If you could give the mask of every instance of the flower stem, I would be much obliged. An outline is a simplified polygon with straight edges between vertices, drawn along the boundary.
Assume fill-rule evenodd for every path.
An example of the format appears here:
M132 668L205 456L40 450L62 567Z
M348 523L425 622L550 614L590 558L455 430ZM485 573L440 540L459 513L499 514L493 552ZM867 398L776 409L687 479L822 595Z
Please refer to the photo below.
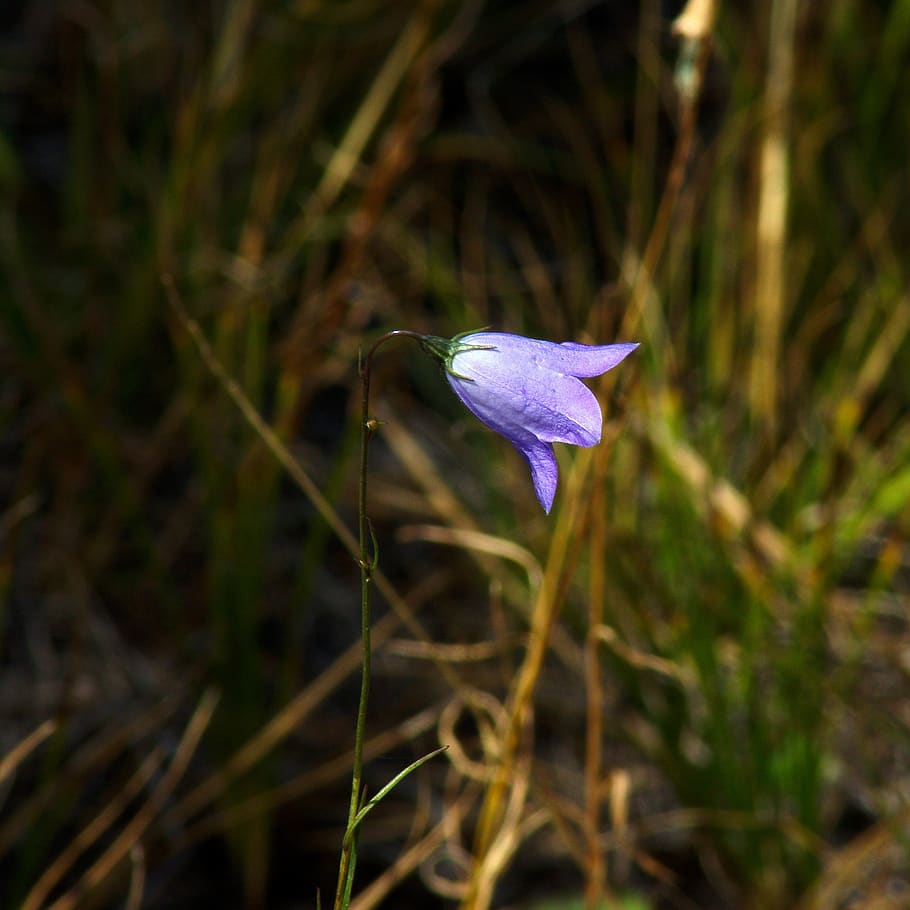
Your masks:
M361 686L355 731L351 794L348 820L342 847L334 906L334 910L343 910L348 904L351 890L350 881L354 874L353 863L356 840L357 815L361 807L362 794L363 746L371 677L371 638L370 597L372 576L377 564L375 540L367 512L367 475L369 443L379 423L369 416L370 383L373 357L379 346L392 338L401 336L414 338L420 341L424 338L421 334L405 330L393 330L380 336L361 360L359 368L362 389L360 467L358 506L359 530L359 564L361 583L361 629L362 661Z

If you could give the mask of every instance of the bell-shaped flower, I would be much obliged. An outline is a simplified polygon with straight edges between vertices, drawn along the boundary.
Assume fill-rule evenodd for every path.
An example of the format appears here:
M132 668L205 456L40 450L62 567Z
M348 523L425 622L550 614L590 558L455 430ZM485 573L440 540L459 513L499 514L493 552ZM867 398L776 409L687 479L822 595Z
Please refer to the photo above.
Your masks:
M451 340L426 335L422 342L424 347L444 362L448 383L468 409L483 423L509 440L528 461L536 494L545 511L549 514L557 487L558 469L552 443L558 442L587 447L598 444L602 433L602 412L596 397L578 378L599 376L617 365L639 345L630 343L594 346L570 342L554 343L505 333L480 332L458 336Z

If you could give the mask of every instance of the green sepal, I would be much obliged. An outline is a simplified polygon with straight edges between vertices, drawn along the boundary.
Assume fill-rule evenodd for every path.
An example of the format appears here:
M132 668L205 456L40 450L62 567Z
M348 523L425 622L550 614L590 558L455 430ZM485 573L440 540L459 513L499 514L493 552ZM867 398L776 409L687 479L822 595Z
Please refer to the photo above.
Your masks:
M420 343L426 352L440 361L445 371L457 378L467 381L471 381L469 377L465 377L455 372L452 367L453 359L457 354L472 350L495 350L495 345L485 345L465 344L459 340L485 330L481 330L472 330L460 333L449 339L431 335L421 336Z

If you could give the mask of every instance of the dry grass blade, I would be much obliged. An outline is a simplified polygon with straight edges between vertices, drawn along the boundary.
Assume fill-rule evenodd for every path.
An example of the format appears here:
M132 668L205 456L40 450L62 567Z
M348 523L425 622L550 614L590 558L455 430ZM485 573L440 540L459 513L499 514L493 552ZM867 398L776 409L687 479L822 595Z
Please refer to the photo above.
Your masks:
M543 574L539 561L528 549L507 539L473 530L431 525L404 526L399 532L399 539L403 542L410 542L420 540L460 547L503 558L518 564L527 572L530 591L536 591L541 583Z
M601 672L601 656L597 631L602 627L606 595L606 565L601 555L607 551L607 509L603 500L607 485L608 447L601 445L594 460L592 485L594 490L589 541L590 559L590 575L588 587L587 625L584 644L583 661L586 707L584 775L584 820L582 826L586 850L585 875L585 902L588 907L600 907L607 886L606 865L599 843L602 804L600 782L603 773L604 683Z
M380 905L396 885L410 875L414 870L423 866L428 862L434 853L459 827L473 802L474 794L466 791L457 799L447 805L443 818L415 844L403 852L382 875L362 891L350 904L350 910L369 910Z
M86 871L74 887L52 904L48 910L71 910L79 904L85 896L105 881L135 846L169 799L186 770L211 719L217 704L217 695L212 691L207 691L203 696L186 729L169 768L146 802L120 833L116 839Z
M760 180L756 232L756 270L753 308L756 327L756 341L752 360L751 393L753 409L771 431L777 420L780 343L785 314L785 264L787 217L790 189L788 109L791 101L795 46L796 0L775 0L771 5L770 35L768 45L769 60L765 89L765 131L761 151Z
M383 419L385 438L396 457L420 486L432 510L450 527L480 531L480 527L473 516L461 503L426 451L418 436L412 432L400 421L388 416Z
M358 544L353 534L343 522L322 493L316 483L285 446L272 428L264 421L236 381L230 376L216 356L211 346L196 321L191 318L179 298L173 279L170 275L163 275L162 280L170 304L179 321L194 343L204 364L225 390L247 422L312 503L324 520L355 559L358 558Z
M856 409L856 420L860 415L863 407L874 392L881 388L882 381L910 330L910 296L904 295L895 301L890 314L880 334L871 348L861 367L853 390L852 399Z
M770 565L781 568L794 565L794 547L781 532L766 521L757 520L753 515L748 499L727 480L714 477L705 461L696 450L682 440L673 438L667 425L656 419L647 425L650 439L660 453L691 489L694 501L702 509L709 507L715 510L733 535L749 535L755 548Z
M159 768L164 756L157 748L144 761L120 791L88 825L83 828L39 878L23 904L22 910L40 910L49 894L74 865L82 854L91 848L114 823L128 805L141 791Z
M711 54L712 34L703 33L698 37L690 83L690 90L680 96L680 111L678 131L671 161L658 207L645 249L640 256L632 249L626 249L622 271L629 290L630 306L624 318L621 335L625 337L635 337L639 323L643 323L651 338L668 358L672 358L672 347L665 343L664 320L655 286L656 274L672 224L675 211L683 185L694 140L699 99ZM708 25L714 24L709 18Z
M365 146L410 66L427 39L429 22L424 10L417 8L408 24L401 33L397 43L391 50L384 64L372 82L370 90L351 122L345 137L326 168L322 180L313 195L313 214L324 211L333 203L350 178L363 153Z
M106 727L80 747L70 759L63 774L47 782L4 820L0 830L0 856L25 836L29 828L58 797L63 787L89 779L95 774L102 774L107 764L114 761L135 742L156 728L177 709L178 703L176 699L168 698L125 722L113 727Z
M910 808L906 808L887 820L876 825L843 848L830 855L818 880L807 895L798 905L797 910L827 910L827 908L844 906L850 895L863 886L864 882L878 868L906 861L906 840L910 817Z
M505 646L519 644L520 639L516 636L511 642L491 641L484 641L471 644L451 644L415 641L400 639L390 641L385 650L387 654L411 659L459 663L471 663L485 661L500 657Z
M320 515L357 563L360 557L358 541L306 471L293 456L272 428L267 425L238 384L227 372L216 356L198 324L190 317L179 298L171 275L164 275L162 279L169 302L183 327L192 339L205 365L222 386L247 422L312 503ZM372 575L373 582L414 637L429 642L429 637L404 598L399 595L382 571L377 568ZM438 668L442 676L455 691L463 684L450 665L439 663Z
M0 760L0 784L14 773L16 769L37 747L57 730L57 722L49 718L22 740Z
M0 515L0 541L4 540L12 531L18 525L37 511L41 504L41 497L34 493L21 497Z
M353 644L310 684L300 692L255 735L206 780L180 801L168 815L168 821L183 823L220 796L232 781L246 773L288 736L350 675L360 667L361 651L359 641ZM400 624L400 616L391 612L372 627L374 648L380 648ZM438 574L425 578L425 584L413 594L413 600L417 606L431 599L442 579Z
M540 809L525 811L530 790L530 782L533 757L531 748L525 748L520 751L511 767L510 786L499 827L483 855L479 857L475 851L475 867L472 871L470 892L466 904L482 908L490 906L496 882L523 840L549 818L549 812Z
M463 779L489 783L499 752L499 731L504 728L507 718L500 702L487 692L478 690L470 694L470 701L465 701L463 695L456 696L444 707L439 719L439 741L450 746L448 757L453 767ZM457 726L463 714L470 711L479 732L483 760L475 760L469 757L467 749L462 745Z
M521 734L533 720L533 695L549 645L551 632L563 591L566 572L571 569L570 543L583 524L586 504L582 494L591 464L590 450L582 450L575 459L566 484L566 503L559 513L557 525L552 537L544 576L531 613L528 646L508 701L500 754L486 791L475 835L474 855L475 863L467 896L462 906L466 910L484 910L489 905L495 880L515 844L515 834L506 821L514 816L513 797L517 764L522 762Z
M680 665L670 660L646 653L634 648L621 640L614 628L602 624L594 630L596 640L605 644L621 658L632 666L641 669L646 669L673 679L684 685L690 685L694 684L693 674L689 673Z
M124 910L140 910L143 901L146 876L145 852L141 844L136 844L132 849L130 854L131 864L131 871L130 886Z

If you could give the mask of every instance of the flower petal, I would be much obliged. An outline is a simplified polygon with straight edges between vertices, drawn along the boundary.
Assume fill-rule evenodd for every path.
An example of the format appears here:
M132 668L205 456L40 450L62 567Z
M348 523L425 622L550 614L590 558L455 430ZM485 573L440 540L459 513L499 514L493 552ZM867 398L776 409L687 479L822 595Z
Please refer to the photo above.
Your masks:
M455 392L469 410L483 423L508 439L524 457L529 465L536 494L546 513L550 511L557 487L558 475L558 468L552 446L548 441L542 441L519 425L511 424L507 427L499 420L497 415L491 415L488 408L483 407L475 395L469 396L463 390L471 388L471 383L459 380L455 377L448 376L450 384Z
M583 383L571 376L566 376L497 348L493 350L473 350L460 353L453 358L452 372L446 374L452 388L470 410L489 427L513 440L527 433L544 442L562 442L582 446L591 446L600 442L602 427L602 413L596 397Z
M638 343L625 343L606 345L586 345L573 342L556 343L504 333L492 333L483 332L472 334L459 339L462 344L492 345L505 356L528 363L533 363L545 368L568 376L589 377L600 375L616 366L630 353L638 347Z
M553 449L550 444L528 437L527 441L516 445L529 464L536 495L545 512L549 514L554 499L558 481L558 467Z

